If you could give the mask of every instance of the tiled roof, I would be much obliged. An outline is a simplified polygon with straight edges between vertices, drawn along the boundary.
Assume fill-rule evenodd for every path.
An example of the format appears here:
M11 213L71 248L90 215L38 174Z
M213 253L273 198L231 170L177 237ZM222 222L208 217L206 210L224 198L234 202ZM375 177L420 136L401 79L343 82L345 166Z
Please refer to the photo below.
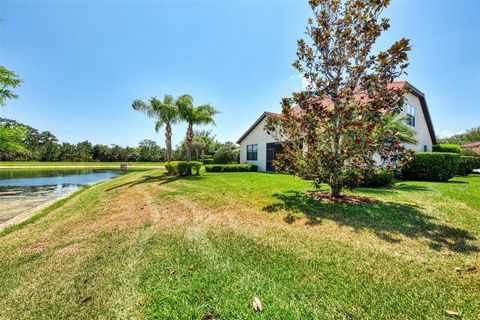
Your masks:
M424 94L421 91L414 87L406 81L394 81L388 86L393 89L403 88L407 85L413 94L419 98L425 118L433 144L436 144L436 139L432 121L431 120ZM261 121L264 117L277 116L281 116L281 114L273 112L264 112L257 120L239 139L236 143L240 143ZM332 102L324 99L324 105L325 103L327 108L333 108ZM365 94L360 93L355 96L360 100L362 100L365 98ZM298 106L293 107L294 111L300 112L300 107Z
M480 147L480 141L476 141L478 142L475 142L467 144L460 146L463 148L473 148Z

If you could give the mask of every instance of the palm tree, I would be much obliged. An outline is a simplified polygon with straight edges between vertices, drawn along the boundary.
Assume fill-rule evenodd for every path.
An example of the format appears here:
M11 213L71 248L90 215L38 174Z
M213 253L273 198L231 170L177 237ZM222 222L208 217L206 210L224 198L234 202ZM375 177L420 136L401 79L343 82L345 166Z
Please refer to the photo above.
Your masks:
M215 136L212 136L210 130L202 130L200 131L194 131L194 136L192 142L192 147L195 152L195 157L197 161L204 158L206 150L207 152L211 148L214 142Z
M193 104L193 98L189 95L183 95L178 98L176 103L178 108L180 118L185 121L188 125L186 136L187 150L187 155L186 160L191 162L192 150L192 142L194 134L193 131L193 125L200 125L215 124L213 116L219 112L212 106L208 104L202 105L195 107Z
M397 133L398 140L403 143L414 145L417 144L417 140L415 138L416 133L413 129L409 128L406 124L406 118L399 118L395 115L385 115L385 127L391 130L395 130Z
M172 149L172 142L171 144L172 133L171 126L179 121L179 113L176 104L175 99L170 95L165 95L162 101L153 96L150 100L148 104L140 100L135 100L132 104L133 109L143 112L149 116L149 117L156 118L155 127L157 133L161 127L165 126L165 140L167 151L167 161L171 161Z

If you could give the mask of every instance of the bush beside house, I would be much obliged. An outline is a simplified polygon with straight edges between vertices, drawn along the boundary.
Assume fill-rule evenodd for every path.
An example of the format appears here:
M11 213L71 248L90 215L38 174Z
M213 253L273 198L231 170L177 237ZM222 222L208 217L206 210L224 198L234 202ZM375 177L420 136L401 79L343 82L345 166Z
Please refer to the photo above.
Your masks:
M225 146L220 148L214 153L213 160L215 164L223 164L234 163L238 163L239 157L238 151L232 150L232 148Z
M461 153L461 149L459 145L455 144L436 144L432 146L432 151L435 152L452 153L456 153L460 154Z
M472 149L466 148L462 148L461 151L461 155L466 156L480 157L480 155Z
M212 165L206 165L204 169L208 172L252 172L257 171L258 167L258 166L250 164L216 164Z
M370 177L365 178L360 184L361 187L380 187L389 185L393 182L394 176L394 172L392 171L388 171L381 169L379 169Z
M166 169L168 174L173 176L176 175L181 175L185 176L192 175L192 171L193 171L195 175L199 175L202 164L201 162L191 161L190 162L184 161L172 161L165 164Z
M460 162L460 153L424 152L414 154L412 161L404 166L402 169L402 176L407 179L411 180L430 181L447 181L452 178L458 173Z
M214 164L214 162L213 158L205 158L200 161L205 165L210 164Z
M480 169L480 157L468 156L461 156L459 164L459 166L457 174L460 175L467 175L473 173L474 173L473 169Z

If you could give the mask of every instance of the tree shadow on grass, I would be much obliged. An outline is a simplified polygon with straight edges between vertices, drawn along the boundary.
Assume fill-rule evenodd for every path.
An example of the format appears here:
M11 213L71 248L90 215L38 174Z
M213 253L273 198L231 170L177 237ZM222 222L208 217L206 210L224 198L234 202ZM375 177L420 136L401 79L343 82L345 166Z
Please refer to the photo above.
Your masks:
M149 183L154 183L152 184L158 183L158 185L168 184L169 183L174 182L178 180L184 180L191 181L200 180L206 177L193 175L191 176L170 176L166 174L161 174L163 175L155 176L149 175L145 175L142 179L114 186L105 191L109 191L117 189L123 187L135 187L133 186Z
M468 253L479 252L479 247L469 242L477 239L472 234L465 230L441 224L437 218L422 213L417 206L386 202L378 202L370 204L337 204L325 203L311 199L303 193L295 191L288 191L281 194L272 195L282 202L269 205L263 208L264 211L269 212L288 211L284 221L291 224L296 221L299 214L303 214L307 219L306 224L311 225L321 224L323 220L333 221L343 226L348 226L358 231L366 229L374 232L379 238L392 243L401 242L397 235L402 235L414 239L426 239L430 248L438 251L445 249L457 252Z

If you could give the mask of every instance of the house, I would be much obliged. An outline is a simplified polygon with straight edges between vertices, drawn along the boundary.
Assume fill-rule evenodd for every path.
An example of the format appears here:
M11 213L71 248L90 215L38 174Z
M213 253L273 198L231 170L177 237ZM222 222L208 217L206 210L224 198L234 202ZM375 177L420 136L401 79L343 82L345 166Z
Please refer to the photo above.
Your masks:
M282 150L281 141L278 141L264 130L267 118L271 116L278 116L279 114L271 112L264 112L248 129L237 141L240 146L240 163L246 163L258 165L258 171L265 171L270 172L274 170L272 163L276 154ZM407 118L407 123L411 128L415 130L417 143L416 145L406 145L407 148L418 152L432 151L432 145L436 143L435 133L424 94L406 81L397 81L391 84L397 86L408 86L410 93L407 94L405 107L402 111L401 118Z
M480 155L480 141L476 141L478 142L475 142L467 144L461 146L462 149L469 149Z

